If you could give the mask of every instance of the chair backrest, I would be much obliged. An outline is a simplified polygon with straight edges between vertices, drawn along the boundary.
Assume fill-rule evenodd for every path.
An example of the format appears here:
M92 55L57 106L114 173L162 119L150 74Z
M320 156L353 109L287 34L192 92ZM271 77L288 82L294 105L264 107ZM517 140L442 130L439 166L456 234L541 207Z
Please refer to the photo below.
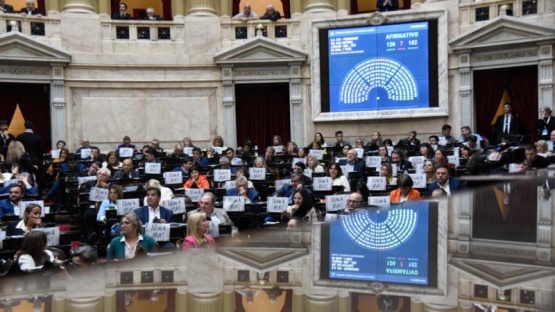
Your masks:
M55 259L56 258L62 261L67 260L67 256L65 252L59 248L50 246L46 248L47 250L51 251Z

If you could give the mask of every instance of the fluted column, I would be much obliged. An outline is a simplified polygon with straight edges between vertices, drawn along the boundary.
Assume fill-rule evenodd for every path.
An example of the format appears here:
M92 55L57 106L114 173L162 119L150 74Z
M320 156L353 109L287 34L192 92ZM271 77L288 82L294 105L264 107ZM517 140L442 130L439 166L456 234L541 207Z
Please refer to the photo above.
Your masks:
M224 291L222 295L223 297L223 307L222 312L231 312L235 311L235 306L234 308L235 302L235 293L233 289L229 289L224 289Z
M350 302L349 292L345 290L340 290L338 293L338 312L349 312L351 311L350 306L351 303Z
M189 296L187 292L179 287L178 286L176 297L176 311L179 312L185 312L189 311L188 308L188 302L189 302L188 298Z
M92 0L65 0L63 10L67 12L80 13L94 13L95 10L93 4Z
M305 298L304 311L309 312L334 312L338 311L336 296L314 295L306 295Z
M306 11L332 11L335 9L334 6L334 1L332 0L307 0L305 1L306 5Z
M292 306L292 311L295 312L303 312L304 310L304 294L300 293L298 293L294 291L293 293Z
M214 15L216 14L215 5L215 0L189 0L189 6L188 15Z
M49 12L50 11L60 11L59 1L55 0L46 0L45 3L45 5Z
M221 311L221 297L220 293L201 293L199 294L190 294L188 308L189 306L189 311L204 312Z
M350 2L349 0L337 0L337 10L347 10L345 11L349 12Z
M52 312L62 312L66 311L65 306L66 308L66 297L63 295L58 294L54 294L53 296L52 305Z
M219 15L222 16L226 15L227 16L231 16L232 14L232 5L231 7L232 1L226 0L220 0L220 10Z
M68 306L66 310L74 312L97 312L104 311L103 306L103 301L101 297L91 298L69 299Z
M111 16L111 1L109 0L98 0L98 13L101 14L105 14L109 16Z
M296 13L303 13L304 11L303 1L290 1L291 9L291 15L295 14Z
M111 291L110 293L105 294L104 299L103 312L116 312L116 296L115 291Z

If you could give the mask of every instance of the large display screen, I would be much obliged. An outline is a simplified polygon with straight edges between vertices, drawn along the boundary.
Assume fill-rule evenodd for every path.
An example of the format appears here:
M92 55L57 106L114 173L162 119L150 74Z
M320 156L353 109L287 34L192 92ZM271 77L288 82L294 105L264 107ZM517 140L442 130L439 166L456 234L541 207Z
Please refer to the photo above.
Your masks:
M323 235L330 240L325 240L328 244L323 243L321 259L326 259L323 263L323 276L332 279L372 281L407 284L424 285L430 286L437 284L437 207L430 209L431 203L424 202L391 206L387 208L361 210L331 223Z
M408 23L321 30L320 42L322 47L321 56L322 110L328 112L338 112L438 107L437 64L437 21L421 21Z

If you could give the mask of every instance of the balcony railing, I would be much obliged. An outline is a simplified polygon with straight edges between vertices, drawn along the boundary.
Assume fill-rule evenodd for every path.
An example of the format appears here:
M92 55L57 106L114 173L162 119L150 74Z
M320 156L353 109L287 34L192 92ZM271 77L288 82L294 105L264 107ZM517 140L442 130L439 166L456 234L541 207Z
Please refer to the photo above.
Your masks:
M472 24L479 22L488 21L502 15L509 15L517 17L523 17L531 15L542 14L541 8L544 8L547 0L480 0L476 1L466 0L461 0L459 6L461 21L461 26Z
M259 20L249 21L248 23L244 23L237 21L221 21L222 31L222 39L231 41L249 39L255 37L259 29L262 32L263 36L273 39L291 39L299 37L299 33L300 21L287 19L283 19L275 22L264 20Z
M172 21L144 21L132 20L128 21L116 20L102 21L103 40L118 40L135 41L139 40L152 41L174 41L178 39L177 37L178 29L182 29L185 25L176 23Z
M19 14L0 14L0 33L6 33L15 30L28 35L42 37L60 37L60 19L46 16L36 17L38 16L23 16Z

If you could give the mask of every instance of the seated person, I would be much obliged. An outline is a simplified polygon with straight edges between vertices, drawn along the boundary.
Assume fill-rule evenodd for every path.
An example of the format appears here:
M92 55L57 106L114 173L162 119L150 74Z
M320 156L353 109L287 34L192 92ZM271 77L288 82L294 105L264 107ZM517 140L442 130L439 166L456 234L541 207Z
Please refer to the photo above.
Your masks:
M187 217L191 216L194 213L204 213L213 221L218 224L225 225L234 225L232 220L229 217L227 213L224 209L220 208L215 208L214 206L216 199L214 194L210 192L205 192L201 197L199 204L200 207L187 213Z
M287 229L294 229L298 227L301 223L312 223L321 222L324 220L320 211L315 209L310 194L304 189L298 189L294 191L293 200L293 205L289 206L286 211L282 215L282 219L288 222L287 225Z
M21 271L28 272L40 269L48 262L55 263L53 262L58 262L54 257L51 251L47 250L47 234L41 231L34 231L25 236L22 243L21 249L18 250L15 256L15 261Z
M131 212L122 217L120 225L121 227L121 234L113 239L112 240L109 246L107 256L107 260L125 260L135 258L136 255L140 253L148 253L157 252L157 246L155 241L151 236L144 234L143 224L135 212Z
M14 13L14 11L13 6L9 5L5 3L5 0L0 0L0 11L4 13ZM7 125L7 120L6 123Z
M214 239L211 235L207 233L209 229L208 218L206 213L194 213L189 216L187 223L187 235L185 238L183 245L183 250L187 250L191 248L202 248L213 247L217 244Z
M87 169L87 168L84 164L76 162L79 158L76 154L72 153L70 153L67 158L67 163L63 163L60 168L60 172L72 172L79 173L84 176Z
M161 193L161 197L160 201L169 200L174 198L174 196L173 191L169 188L161 185L161 184L158 180L154 179L150 179L145 185L145 189L155 188L160 189ZM145 196L143 203L144 206L148 205L147 204L147 196Z
M303 184L305 177L302 173L294 172L291 176L291 180L290 184L286 184L284 185L279 189L274 192L271 196L288 197L289 199L289 203L292 204L293 202L293 193L298 189L304 189L306 190L308 194L312 194L312 192L304 187Z
M116 184L112 184L109 188L108 198L102 201L96 217L97 221L105 223L107 222L106 211L112 209L117 209L117 200L123 199L123 190L121 186Z
M230 162L227 157L221 157L219 161L220 165L221 166L216 167L216 169L229 169L231 173L231 174L235 174L237 169L236 167L232 167L230 164Z
M133 19L131 15L128 13L127 12L128 7L126 3L122 2L120 2L119 6L119 10L117 13L113 14L112 19L115 20L129 20Z
M191 172L191 168L193 167L193 162L191 158L187 157L186 157L183 162L182 166L176 167L172 170L175 172L176 171L181 171L182 173L182 177L186 179L188 178Z
M25 190L25 194L31 196L35 196L39 195L39 190L35 187L29 183L29 173L27 172L23 172L18 175L17 180L17 185L20 185ZM12 186L16 185L16 183L14 183L7 186L3 187L0 188L0 194L7 194L9 193ZM12 178L16 178L13 175Z
M243 167L238 167L236 173L236 177L245 176L243 177L247 178L247 187L250 189L255 189L254 184L253 185L252 181L248 180L248 172L247 168Z
M209 165L209 161L206 158L202 157L202 153L199 147L194 147L192 151L193 155L193 165L196 166L203 166L201 167L207 166Z
M42 210L40 206L36 204L30 204L25 207L22 220L13 222L9 224L6 230L6 236L14 236L25 235L31 232L33 228L43 228L43 223L41 217Z
M143 167L144 168L146 163L158 163L162 164L163 162L160 160L156 158L157 152L155 151L157 150L152 147L147 147L143 149L144 160L139 164L139 167Z
M236 177L236 188L228 189L226 192L225 196L241 196L245 197L245 203L250 203L254 204L258 203L259 195L257 191L251 188L247 188L248 182L247 177L241 176Z
M404 152L398 149L395 149L391 154L391 165L395 164L397 167L397 171L398 173L402 173L407 171L412 168L412 164L411 162L404 159Z
M235 150L232 148L227 148L225 151L225 155L228 159L231 165L236 166L240 166L244 165L244 163L242 159L235 156Z
M347 161L345 167L345 173L356 172L356 175L359 182L362 182L366 181L366 175L365 171L366 165L364 161L360 160L358 160L358 152L354 149L350 149L347 153Z
M25 15L31 15L42 16L40 12L35 6L34 0L26 0L25 2L26 6L20 10L20 14Z
M413 184L413 180L408 174L403 174L398 177L397 184L397 189L390 192L390 203L396 203L408 201L417 201L421 199L421 196L418 190L412 188Z
M178 144L175 145L174 150L171 154L167 156L167 158L172 159L183 159L188 156L185 154L184 153L184 149L183 145L178 143Z
M265 155L263 159L264 160L266 165L270 167L274 166L276 164L280 164L284 162L275 156L275 148L272 146L270 146L266 148L266 150Z
M137 208L134 212L138 215L143 224L150 223L168 223L172 221L173 215L173 211L162 206L160 206L161 198L161 190L158 188L152 187L147 189L147 193L146 197L147 205L141 208Z
M281 17L279 12L275 10L274 6L271 4L269 4L266 9L266 10L265 14L261 17L259 18L262 20L267 20L276 21L280 19Z
M398 0L378 0L377 3L377 7L378 11L382 12L395 11L398 9Z
M185 183L184 182L183 188L201 188L205 189L210 188L210 183L205 175L200 175L200 172L198 167L193 167L193 168L189 177Z
M9 186L9 194L8 198L0 200L0 221L4 215L15 214L15 207L18 207L19 203L25 195L25 190L23 186L18 184Z
M114 179L119 180L125 180L138 179L139 177L139 173L137 170L133 169L133 163L131 159L124 159L122 163L122 169L117 171L114 175Z
M119 154L119 148L132 148L134 153L135 151L136 153L136 145L132 144L131 145L131 140L129 136L125 135L123 139L123 143L119 145L118 144L117 150Z
M104 161L104 157L100 154L100 152L99 148L95 147L91 147L91 154L86 158L82 160L84 160L90 162L98 162L102 163Z
M104 163L103 161L102 164L102 168L108 168L111 172L115 172L120 169L122 168L122 162L119 162L117 153L115 151L111 151L106 155Z

